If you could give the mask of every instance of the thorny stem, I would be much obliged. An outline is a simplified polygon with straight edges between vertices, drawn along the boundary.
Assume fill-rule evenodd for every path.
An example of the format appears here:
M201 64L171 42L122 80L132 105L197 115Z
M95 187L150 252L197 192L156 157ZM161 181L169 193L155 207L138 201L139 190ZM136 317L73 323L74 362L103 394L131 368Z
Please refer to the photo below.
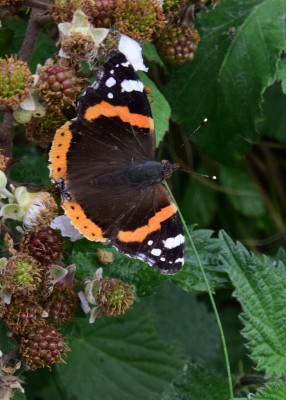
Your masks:
M21 60L25 61L29 61L32 55L39 34L42 28L42 27L38 22L38 16L43 13L34 7L31 12L30 18L27 29L25 37L23 42L22 47L18 54L18 56Z
M33 0L27 0L24 2L26 6L32 7L43 10L47 10L49 5L52 5L52 3L43 1Z

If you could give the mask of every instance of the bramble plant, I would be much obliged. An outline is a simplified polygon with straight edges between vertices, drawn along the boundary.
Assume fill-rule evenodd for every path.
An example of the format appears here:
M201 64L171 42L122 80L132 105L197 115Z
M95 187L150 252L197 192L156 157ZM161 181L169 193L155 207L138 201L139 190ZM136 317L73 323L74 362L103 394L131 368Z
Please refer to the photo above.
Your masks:
M286 0L71 0L0 0L0 209L1 229L0 288L0 399L165 400L286 400L286 272L285 227L286 77ZM158 159L169 159L191 173L176 172L168 182L181 214L186 236L185 266L175 275L164 275L157 269L119 253L114 248L84 239L63 214L59 186L49 180L48 155L56 130L76 116L77 102L93 81L112 50L117 49L123 34L142 46L146 72L138 73L148 93L154 119ZM200 173L218 176L216 181L201 177Z

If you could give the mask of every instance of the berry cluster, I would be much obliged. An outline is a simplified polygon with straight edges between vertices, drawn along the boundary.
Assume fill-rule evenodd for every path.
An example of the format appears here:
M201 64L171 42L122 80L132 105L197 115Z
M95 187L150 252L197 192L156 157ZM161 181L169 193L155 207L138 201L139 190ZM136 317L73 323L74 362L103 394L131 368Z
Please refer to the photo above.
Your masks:
M49 367L53 364L61 362L68 348L58 328L60 323L70 321L78 303L77 294L73 291L72 287L63 280L53 284L51 277L54 262L59 264L63 249L63 240L59 231L46 227L33 231L29 231L23 236L18 251L14 250L14 255L8 258L0 276L0 286L4 295L1 304L1 318L20 343L19 350L26 364L32 369L43 367Z

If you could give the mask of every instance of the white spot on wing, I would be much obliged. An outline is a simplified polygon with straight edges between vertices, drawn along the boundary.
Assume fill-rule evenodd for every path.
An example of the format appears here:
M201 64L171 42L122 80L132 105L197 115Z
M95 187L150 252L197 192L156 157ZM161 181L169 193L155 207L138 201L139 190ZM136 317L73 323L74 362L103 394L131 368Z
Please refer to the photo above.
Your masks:
M155 256L160 256L162 252L162 250L161 249L157 249L155 248L151 250L151 254Z
M112 77L108 78L106 81L106 85L107 87L111 87L115 85L116 84L116 80Z
M114 74L114 70L113 69L109 71L111 72L109 73Z
M153 244L153 240L150 240L146 243L150 246Z
M185 239L183 235L181 234L180 234L175 237L171 238L166 239L168 240L163 241L165 248L170 249L171 249L175 248L179 246L183 243L184 243Z
M165 261L166 261L165 257L161 257L160 260L164 262Z
M112 99L114 97L112 93L108 93L107 97L108 95L108 98Z
M175 260L175 263L179 263L184 264L184 258L179 258Z
M124 62L120 64L125 67L129 67L130 66L130 62L128 61Z
M129 92L136 91L143 92L144 88L144 86L142 82L138 80L123 80L121 83L122 92Z

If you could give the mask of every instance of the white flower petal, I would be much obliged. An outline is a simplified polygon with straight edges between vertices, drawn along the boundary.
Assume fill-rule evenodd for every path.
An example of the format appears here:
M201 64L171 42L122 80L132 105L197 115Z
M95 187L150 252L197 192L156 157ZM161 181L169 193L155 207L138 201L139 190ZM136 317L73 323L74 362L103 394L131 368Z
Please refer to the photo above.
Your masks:
M34 99L30 91L28 95L20 104L20 106L23 110L30 111L34 111L36 107Z
M75 241L80 239L84 237L78 232L78 231L71 223L69 218L65 215L62 215L57 217L51 222L50 227L54 229L59 229L61 232L62 236L71 238L71 241Z
M121 35L121 36L118 47L119 51L123 53L130 62L136 71L137 70L141 70L147 72L148 68L144 65L142 54L142 49L138 42L125 35Z

